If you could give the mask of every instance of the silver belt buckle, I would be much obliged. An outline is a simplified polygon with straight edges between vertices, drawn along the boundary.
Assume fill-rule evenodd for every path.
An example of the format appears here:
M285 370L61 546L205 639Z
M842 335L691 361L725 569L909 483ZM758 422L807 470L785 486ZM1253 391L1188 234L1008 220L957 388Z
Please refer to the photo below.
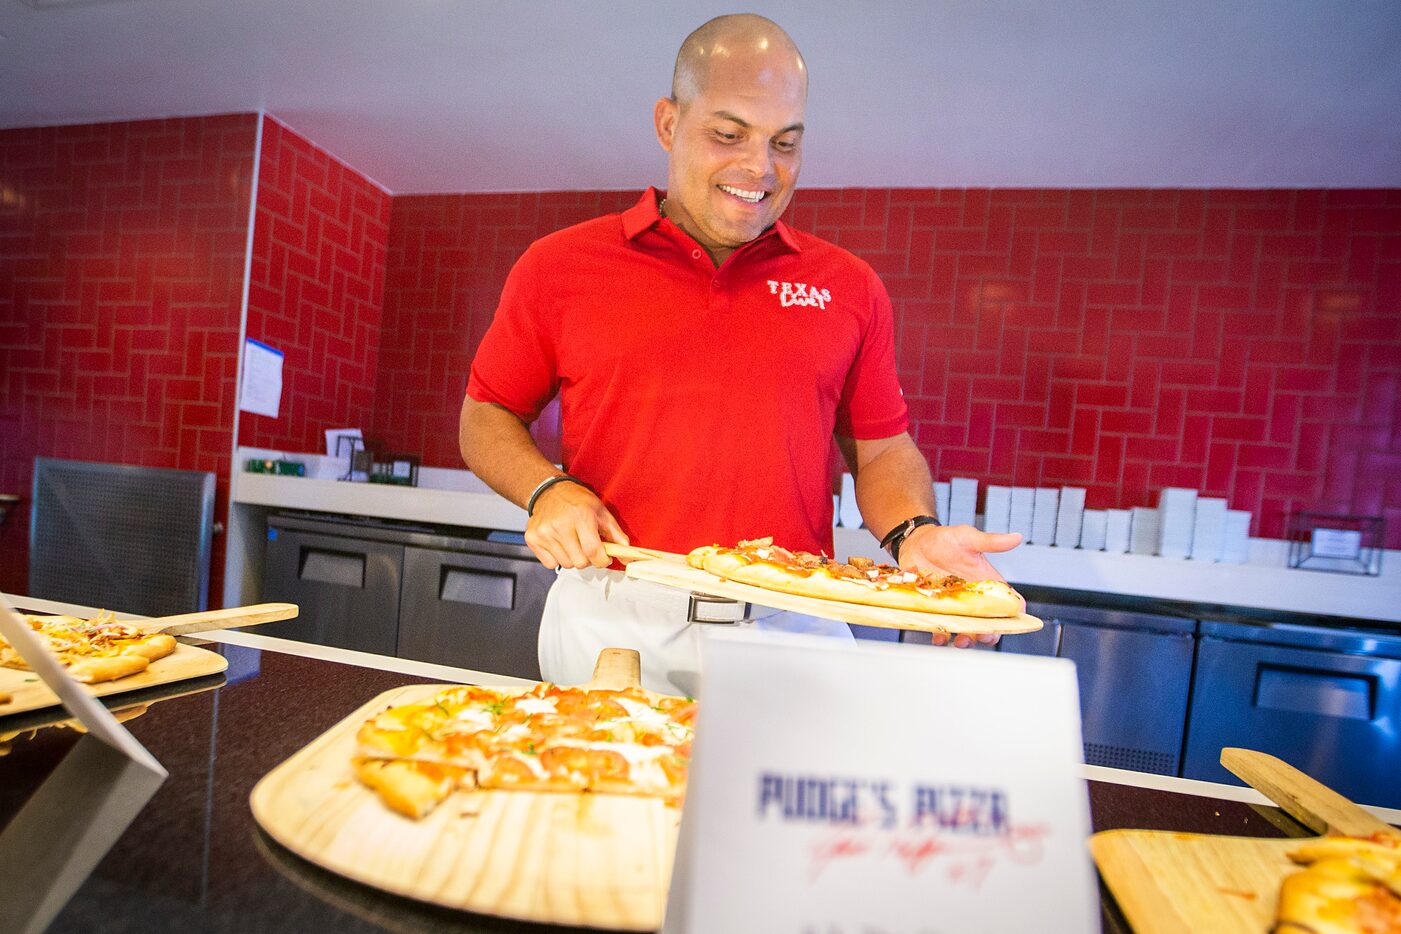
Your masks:
M691 592L690 597L687 618L689 622L727 624L736 624L748 618L751 608L751 604L713 595Z

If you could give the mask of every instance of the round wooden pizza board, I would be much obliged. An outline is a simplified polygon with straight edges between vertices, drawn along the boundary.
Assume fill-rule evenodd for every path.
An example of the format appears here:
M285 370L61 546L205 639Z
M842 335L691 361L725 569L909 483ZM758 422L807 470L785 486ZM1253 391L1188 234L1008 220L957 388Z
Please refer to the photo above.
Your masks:
M727 580L678 560L662 557L647 557L626 563L626 575L683 589L860 625L928 632L1017 634L1037 631L1044 625L1040 619L1024 613L1014 617L985 618L920 612L864 605L791 594Z
M377 696L270 772L254 787L250 801L254 817L268 835L298 856L345 877L403 896L452 908L531 921L624 930L656 930L662 923L681 810L656 799L613 795L488 791L456 792L425 818L416 822L391 811L351 774L351 759L356 749L355 734L363 722L389 705L414 702L450 685L431 684L402 687ZM605 649L588 688L617 688L640 685L638 653L629 650Z

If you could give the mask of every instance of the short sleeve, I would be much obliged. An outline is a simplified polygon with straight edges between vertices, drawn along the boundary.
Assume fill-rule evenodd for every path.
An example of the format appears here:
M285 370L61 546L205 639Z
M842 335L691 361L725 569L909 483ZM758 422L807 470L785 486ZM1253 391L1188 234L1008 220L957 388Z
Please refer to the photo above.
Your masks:
M846 378L837 412L835 430L838 435L863 440L889 437L908 431L908 414L896 371L893 341L893 312L889 296L877 275L868 268L871 307L855 360Z
M528 423L533 422L558 391L555 332L548 318L548 310L540 295L540 276L536 251L532 249L525 253L509 273L494 317L474 356L466 389L467 395L478 401L498 404Z

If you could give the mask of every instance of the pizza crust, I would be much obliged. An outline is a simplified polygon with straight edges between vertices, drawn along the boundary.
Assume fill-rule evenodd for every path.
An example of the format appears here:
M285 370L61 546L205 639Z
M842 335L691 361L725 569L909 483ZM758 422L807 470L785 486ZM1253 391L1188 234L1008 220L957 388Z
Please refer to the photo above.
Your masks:
M354 763L355 776L366 785L377 792L384 803L393 810L415 820L423 818L452 793L461 775L461 771L442 766L425 766L421 763L387 760L360 759Z
M67 666L68 673L78 682L89 684L114 680L143 672L150 666L150 660L144 656L133 654L121 654L103 657L80 658Z
M902 610L983 618L1004 618L1019 616L1026 609L1023 599L1006 583L992 580L972 582L959 581L959 586L934 588L927 594L908 586L881 587L836 576L821 568L789 568L772 561L756 560L719 546L706 546L693 551L687 556L688 563L724 579L800 596Z

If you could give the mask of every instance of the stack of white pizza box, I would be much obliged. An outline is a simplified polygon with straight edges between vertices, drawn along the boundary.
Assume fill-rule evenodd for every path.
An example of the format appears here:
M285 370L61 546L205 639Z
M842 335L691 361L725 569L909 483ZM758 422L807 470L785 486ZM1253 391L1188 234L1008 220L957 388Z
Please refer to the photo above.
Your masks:
M1199 496L1196 490L1169 487L1160 492L1159 506L1127 509L1086 509L1086 489L1078 487L1013 487L991 484L984 489L983 510L974 523L987 532L1019 532L1026 543L1119 554L1128 553L1224 563L1244 563L1246 559L1251 513L1228 509L1225 499ZM935 484L939 520L947 525L969 522L969 501L976 501L976 480L955 477L951 482Z
M1227 508L1226 499L1199 496L1196 490L1171 486L1160 491L1158 506L1127 509L1087 509L1085 487L1011 487L992 484L985 488L982 513L978 513L978 480L956 477L933 484L936 518L944 525L970 524L989 532L1020 532L1025 543L1117 554L1131 553L1209 562L1246 563L1251 513ZM852 476L843 474L841 495L834 500L835 509L840 526L854 528L862 526Z

